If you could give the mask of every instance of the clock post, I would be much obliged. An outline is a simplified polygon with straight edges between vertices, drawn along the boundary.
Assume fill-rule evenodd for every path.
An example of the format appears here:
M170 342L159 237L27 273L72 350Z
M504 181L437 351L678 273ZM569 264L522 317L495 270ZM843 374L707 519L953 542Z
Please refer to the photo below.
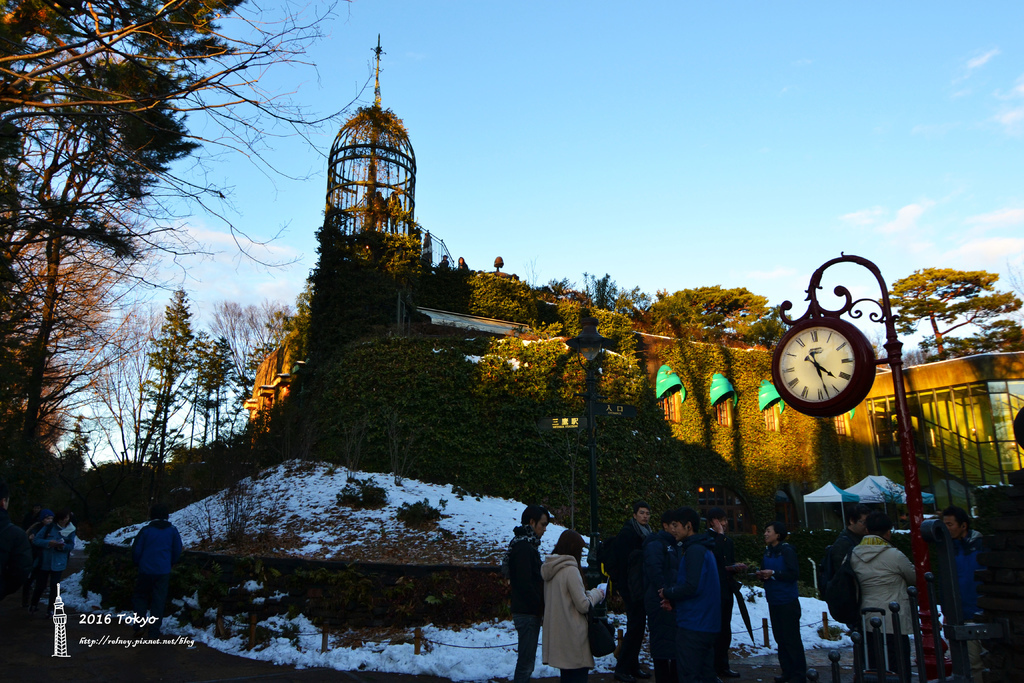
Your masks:
M849 327L836 327L846 333L855 327L839 319L844 313L855 320L864 316L860 304L873 304L881 310L867 315L870 321L884 324L886 331L885 358L866 363L856 363L848 391L844 391L818 404L808 405L806 401L790 400L792 407L800 412L817 416L834 416L848 411L862 401L870 390L876 365L888 364L892 373L899 445L904 478L919 603L926 667L929 679L938 678L935 636L931 631L930 606L925 575L930 571L929 548L921 533L921 526L924 520L924 509L903 374L902 343L898 338L886 284L877 266L863 257L842 254L819 267L812 275L807 290L808 311L802 316L794 320L787 315L793 304L786 300L780 307L781 318L791 329L777 346L773 357L772 366L776 389L782 394L787 384L778 382L794 354L787 360L783 354L804 329L815 327L830 328L840 322ZM868 269L874 276L881 290L881 300L866 298L854 300L849 290L840 284L834 288L834 295L845 300L838 310L825 309L817 300L824 271L839 263L853 263ZM870 345L859 331L855 331L850 339L852 346L870 349ZM825 368L811 354L808 359L820 378Z

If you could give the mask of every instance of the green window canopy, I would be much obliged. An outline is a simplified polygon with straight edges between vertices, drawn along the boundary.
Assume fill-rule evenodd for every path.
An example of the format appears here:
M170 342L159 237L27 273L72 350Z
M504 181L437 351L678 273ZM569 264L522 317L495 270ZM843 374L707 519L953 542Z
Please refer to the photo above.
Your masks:
M679 376L667 365L662 365L658 371L656 379L656 398L661 399L677 391L680 393L680 400L684 402L686 395L686 391Z
M711 404L715 405L731 394L735 405L738 405L738 398L732 384L721 373L714 373L710 390L710 396Z
M758 392L758 400L759 410L763 411L778 402L780 414L784 409L784 404L778 392L770 380L762 380Z

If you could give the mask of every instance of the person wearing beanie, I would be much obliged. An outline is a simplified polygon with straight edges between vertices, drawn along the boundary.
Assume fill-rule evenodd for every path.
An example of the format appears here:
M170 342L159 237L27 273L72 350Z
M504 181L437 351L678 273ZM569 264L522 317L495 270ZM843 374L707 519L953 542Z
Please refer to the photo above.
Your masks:
M136 617L154 616L157 620L149 626L148 637L159 638L169 584L171 566L179 560L182 550L182 542L178 531L169 521L169 508L159 502L151 507L150 516L151 522L138 533L133 541L132 555L139 572L132 598L133 607ZM135 626L135 636L142 634L142 626Z
M788 534L785 524L779 520L766 525L764 535L766 545L762 567L756 574L764 583L765 597L768 602L773 634L778 646L778 656L783 675L775 678L775 683L806 683L806 660L800 632L801 609L798 592L799 566L795 550L785 540Z
M22 608L28 608L38 602L31 602L31 596L34 588L42 579L41 565L43 549L32 544L33 559L32 570L30 575L23 585L22 596ZM52 510L40 506L34 522L27 527L26 532L30 545L41 529L53 522L54 514Z

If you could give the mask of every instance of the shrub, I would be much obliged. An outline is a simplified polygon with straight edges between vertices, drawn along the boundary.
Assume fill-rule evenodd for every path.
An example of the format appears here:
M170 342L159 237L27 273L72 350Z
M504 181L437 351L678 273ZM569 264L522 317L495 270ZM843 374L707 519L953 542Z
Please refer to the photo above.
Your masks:
M356 479L347 484L337 496L338 504L358 509L378 509L387 504L388 500L386 491L383 487L377 486L373 480L369 479Z
M430 504L428 498L411 504L405 503L400 506L396 514L396 518L411 527L425 527L437 521L441 518L441 513L439 509L434 507Z

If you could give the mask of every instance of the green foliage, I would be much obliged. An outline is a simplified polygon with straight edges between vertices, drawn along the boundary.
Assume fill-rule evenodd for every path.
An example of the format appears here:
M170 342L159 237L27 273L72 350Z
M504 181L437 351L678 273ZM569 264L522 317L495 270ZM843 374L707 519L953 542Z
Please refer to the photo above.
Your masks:
M420 528L429 526L433 523L440 520L441 516L441 511L437 508L431 505L428 499L424 498L423 500L412 503L403 503L398 509L396 513L396 519L411 527Z
M656 333L691 340L709 342L719 342L729 339L743 339L750 331L751 325L768 315L767 299L744 288L725 289L715 286L681 290L671 294L664 290L658 292L656 301L650 306L651 328Z
M946 268L925 268L893 283L889 299L899 315L897 322L898 328L903 334L914 334L920 323L925 322L929 329L921 348L931 353L932 359L943 359L988 350L1024 350L1019 324L999 318L1020 309L1022 303L1013 293L994 290L999 275L982 271L963 271ZM966 327L978 329L979 333L967 338L950 338L946 336L954 331Z
M478 316L523 323L528 326L534 324L538 318L537 305L532 291L526 283L510 278L502 277L489 273L476 273L469 280L470 290L469 313Z
M385 488L376 485L372 479L355 479L347 483L337 496L338 504L358 509L378 509L387 504L388 499Z

